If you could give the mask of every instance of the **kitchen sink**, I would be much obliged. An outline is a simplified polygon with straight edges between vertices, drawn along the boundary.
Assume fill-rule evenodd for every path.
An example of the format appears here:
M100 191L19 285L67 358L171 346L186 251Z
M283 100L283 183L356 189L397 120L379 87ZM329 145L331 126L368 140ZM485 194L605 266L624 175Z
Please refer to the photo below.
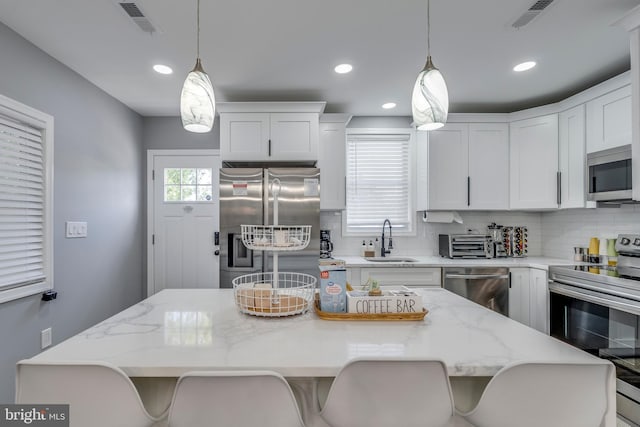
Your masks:
M419 261L413 258L403 257L369 257L364 259L368 260L366 261L377 262L395 263L406 262L410 263Z

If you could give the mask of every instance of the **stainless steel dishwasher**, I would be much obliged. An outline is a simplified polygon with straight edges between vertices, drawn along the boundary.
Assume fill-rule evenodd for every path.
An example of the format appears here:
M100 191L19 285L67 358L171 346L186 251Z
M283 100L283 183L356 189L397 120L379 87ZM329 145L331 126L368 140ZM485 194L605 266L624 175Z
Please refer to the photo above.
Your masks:
M472 267L462 268L458 267L456 268L443 268L443 276L444 288L452 292L506 316L509 316L509 296L510 278L508 268Z

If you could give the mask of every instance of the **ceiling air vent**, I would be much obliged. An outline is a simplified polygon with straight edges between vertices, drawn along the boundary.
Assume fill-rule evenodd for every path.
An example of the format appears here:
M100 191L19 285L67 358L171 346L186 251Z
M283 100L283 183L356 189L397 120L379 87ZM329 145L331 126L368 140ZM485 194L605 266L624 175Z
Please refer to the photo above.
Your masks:
M143 31L149 33L154 33L159 32L157 28L143 13L140 8L135 2L127 1L119 1L118 4L138 27Z
M529 23L555 0L540 0L535 2L532 6L519 17L516 20L512 25L513 28L519 29Z

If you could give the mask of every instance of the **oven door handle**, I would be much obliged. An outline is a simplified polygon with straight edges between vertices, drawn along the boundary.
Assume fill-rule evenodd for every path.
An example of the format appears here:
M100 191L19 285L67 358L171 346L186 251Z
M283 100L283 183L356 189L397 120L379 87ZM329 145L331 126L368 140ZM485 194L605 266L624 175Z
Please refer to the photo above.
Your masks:
M559 294L611 308L626 312L631 314L640 315L640 308L637 304L622 302L620 297L611 296L611 298L603 298L591 292L583 290L576 290L572 287L555 282L551 282L549 285L549 291L553 293Z
M489 274L485 275L479 274L445 274L445 279L508 279L510 276L503 274Z

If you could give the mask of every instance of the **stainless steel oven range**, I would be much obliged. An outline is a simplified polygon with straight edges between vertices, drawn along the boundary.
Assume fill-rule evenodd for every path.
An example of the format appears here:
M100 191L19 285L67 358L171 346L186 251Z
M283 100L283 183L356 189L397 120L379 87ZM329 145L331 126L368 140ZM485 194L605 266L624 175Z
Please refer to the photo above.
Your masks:
M616 242L616 249L619 253L617 266L597 265L550 267L550 331L551 335L594 355L611 361L616 366L617 386L617 409L619 414L636 424L640 424L640 235L619 235Z

